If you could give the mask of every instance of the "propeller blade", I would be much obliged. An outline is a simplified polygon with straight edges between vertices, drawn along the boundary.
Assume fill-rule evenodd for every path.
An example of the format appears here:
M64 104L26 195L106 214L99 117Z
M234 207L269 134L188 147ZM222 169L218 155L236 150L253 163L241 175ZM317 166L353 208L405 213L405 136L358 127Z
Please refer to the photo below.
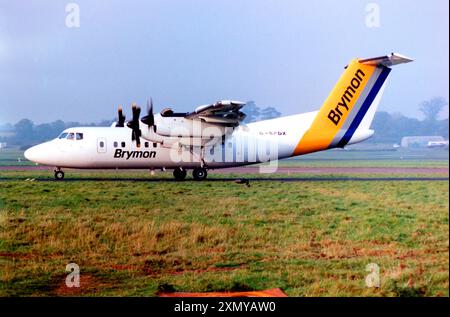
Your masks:
M123 115L123 111L121 106L119 106L118 111L118 122L116 123L116 127L124 127L125 119L125 115Z
M139 118L141 110L139 106L138 106L134 103L132 106L132 110L133 116L132 120L134 124L138 123Z
M136 145L139 149L141 144L140 141L140 137L138 136L136 136Z
M140 142L140 130L132 130L132 141L136 141L136 144L139 149L141 143Z
M154 121L153 106L153 102L151 98L150 99L150 103L147 99L147 115L142 118L141 121L145 124L150 127L154 125Z
M140 107L133 103L132 108L132 120L127 123L127 125L131 130L132 128L132 136L131 134L132 141L136 141L137 148L138 147L140 147L140 140L141 132L139 122L139 118L141 110Z
M151 97L150 99L150 103L147 99L147 115L148 115L152 114L153 116L153 101Z

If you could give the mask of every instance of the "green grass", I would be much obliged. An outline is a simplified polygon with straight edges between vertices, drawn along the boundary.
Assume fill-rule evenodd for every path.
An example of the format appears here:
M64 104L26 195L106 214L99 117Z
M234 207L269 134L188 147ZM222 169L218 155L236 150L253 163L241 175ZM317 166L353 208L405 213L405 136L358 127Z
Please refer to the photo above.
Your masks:
M7 148L5 149L0 149L0 166L24 166L33 165L35 164L25 159L24 155L24 151L14 148Z
M159 290L196 291L256 290L280 287L290 296L448 296L449 270L448 246L449 238L448 199L449 189L448 182L382 182L252 182L251 187L228 182L136 182L130 181L28 182L12 179L0 182L0 296L46 296L50 295L115 296L155 296ZM65 265L71 262L77 263L81 270L81 288L76 290L66 288L64 282L66 276ZM381 288L365 288L366 267L370 263L378 264L381 271ZM33 177L46 171L20 172L20 177ZM104 177L115 177L115 172L101 172Z

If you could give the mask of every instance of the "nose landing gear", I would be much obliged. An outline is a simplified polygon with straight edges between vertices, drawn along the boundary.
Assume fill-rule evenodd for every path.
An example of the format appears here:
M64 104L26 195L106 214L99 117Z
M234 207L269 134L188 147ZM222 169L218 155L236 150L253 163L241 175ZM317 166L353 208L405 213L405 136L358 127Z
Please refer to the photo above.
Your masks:
M64 172L58 168L58 169L54 171L54 176L56 180L63 180L64 178Z

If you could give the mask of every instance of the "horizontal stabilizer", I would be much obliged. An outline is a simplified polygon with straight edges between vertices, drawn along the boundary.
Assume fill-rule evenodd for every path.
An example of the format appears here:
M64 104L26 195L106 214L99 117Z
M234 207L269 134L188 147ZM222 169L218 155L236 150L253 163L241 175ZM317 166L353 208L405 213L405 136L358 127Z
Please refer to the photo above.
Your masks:
M383 56L365 59L361 59L360 58L359 63L376 66L381 65L388 67L404 63L412 62L413 60L405 56L401 55L397 53L392 53L389 55Z

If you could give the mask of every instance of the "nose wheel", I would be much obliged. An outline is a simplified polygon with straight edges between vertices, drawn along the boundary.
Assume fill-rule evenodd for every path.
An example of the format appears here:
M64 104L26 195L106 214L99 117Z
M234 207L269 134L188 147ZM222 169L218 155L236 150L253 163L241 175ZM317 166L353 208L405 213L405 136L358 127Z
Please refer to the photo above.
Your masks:
M207 175L207 172L205 168L201 167L198 167L193 169L193 178L198 181L206 179Z
M54 173L55 179L58 180L63 180L64 178L64 172L60 170L56 170Z

